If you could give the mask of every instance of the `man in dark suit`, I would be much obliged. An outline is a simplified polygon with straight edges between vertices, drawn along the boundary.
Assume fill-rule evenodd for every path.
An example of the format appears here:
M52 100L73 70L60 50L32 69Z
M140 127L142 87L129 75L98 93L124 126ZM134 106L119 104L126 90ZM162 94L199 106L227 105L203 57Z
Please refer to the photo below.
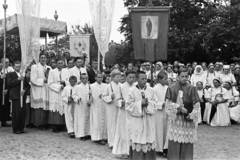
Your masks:
M93 60L91 64L91 67L87 70L90 83L91 84L93 84L96 80L95 79L95 75L97 71L98 67L98 61L97 60Z
M24 93L24 91L21 93L21 81L25 78L20 74L21 62L17 61L14 63L14 67L15 71L8 74L7 77L7 83L9 90L9 99L12 100L12 123L13 133L18 134L25 133L24 129L25 125L26 113L25 105L22 105L22 107L20 102L21 96L21 94L25 94Z
M7 80L5 83L5 91L3 91L3 83L4 79L6 79L7 75L2 72L0 72L0 126L5 127L11 127L11 125L7 123L7 120L10 115L10 108L9 95L7 87ZM0 71L2 71L3 64L1 60L0 63ZM2 105L2 100L4 94L4 105Z

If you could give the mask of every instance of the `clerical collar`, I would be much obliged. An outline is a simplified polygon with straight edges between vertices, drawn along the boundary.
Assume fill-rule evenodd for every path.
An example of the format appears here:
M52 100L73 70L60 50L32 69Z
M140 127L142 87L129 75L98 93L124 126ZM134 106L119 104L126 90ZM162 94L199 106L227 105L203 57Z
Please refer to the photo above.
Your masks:
M144 88L141 89L139 85L137 83L136 87L140 90L146 90L147 86L145 84Z

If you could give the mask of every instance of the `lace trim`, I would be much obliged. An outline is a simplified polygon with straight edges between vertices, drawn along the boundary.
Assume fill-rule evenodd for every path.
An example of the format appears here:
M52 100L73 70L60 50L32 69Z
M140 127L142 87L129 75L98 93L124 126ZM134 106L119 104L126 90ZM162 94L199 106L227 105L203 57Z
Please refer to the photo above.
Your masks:
M155 142L151 143L143 144L136 143L132 143L132 141L130 141L130 145L132 148L132 150L136 150L138 152L142 151L141 150L145 153L149 152L147 151L155 150L156 144L155 146Z
M193 142L197 141L197 125L195 125L195 122L191 121L187 121L183 119L185 118L180 115L179 116L178 114L177 119L173 120L169 120L169 127L167 136L169 140L171 140L175 142L184 143L195 143Z

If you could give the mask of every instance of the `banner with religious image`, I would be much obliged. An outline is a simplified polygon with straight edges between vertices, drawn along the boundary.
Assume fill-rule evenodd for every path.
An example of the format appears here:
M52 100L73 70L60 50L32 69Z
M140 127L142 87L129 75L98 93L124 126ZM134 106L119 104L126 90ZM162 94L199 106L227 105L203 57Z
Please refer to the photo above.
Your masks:
M69 40L70 46L70 52L71 56L76 57L84 57L85 59L85 64L89 64L90 56L90 36L89 34L86 34L82 35L71 35Z
M41 0L16 0L16 6L18 15L17 20L19 28L20 41L21 45L21 53L22 73L24 73L27 68L33 60L38 61L39 54L40 50L40 12Z
M160 60L163 61L167 60L168 37L169 23L169 7L164 6L160 6L154 7L135 7L131 9L132 29L133 41L134 53L135 59L139 60L150 61L152 61L151 62Z

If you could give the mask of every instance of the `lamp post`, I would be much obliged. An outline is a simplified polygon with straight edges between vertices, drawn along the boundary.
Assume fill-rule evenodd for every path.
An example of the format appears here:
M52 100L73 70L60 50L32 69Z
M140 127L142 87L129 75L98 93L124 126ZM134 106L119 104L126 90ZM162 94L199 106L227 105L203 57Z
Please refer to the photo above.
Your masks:
M57 35L56 38L56 54L58 54L58 44ZM54 18L57 22L58 17L56 9L55 12Z
M6 52L6 26L7 22L6 17L6 11L8 7L7 3L6 5L6 0L4 0L3 9L4 7L4 28L3 26L4 30L4 43L3 58L3 72L5 75L5 66ZM6 83L5 79L3 79L3 91L5 91L5 83ZM5 101L5 97L3 94L2 100L2 104L3 106Z

